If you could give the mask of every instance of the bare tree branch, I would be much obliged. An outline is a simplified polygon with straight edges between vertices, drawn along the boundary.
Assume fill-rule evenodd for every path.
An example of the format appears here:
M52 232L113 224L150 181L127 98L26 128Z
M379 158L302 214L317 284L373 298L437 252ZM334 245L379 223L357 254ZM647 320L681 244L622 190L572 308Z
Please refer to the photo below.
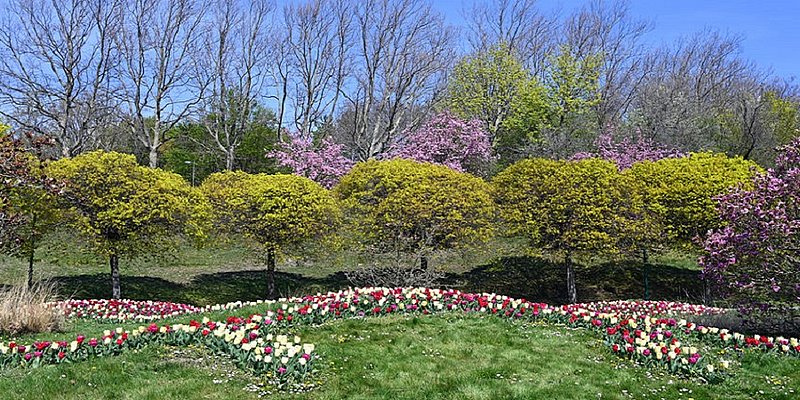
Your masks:
M8 3L0 32L0 114L20 129L51 137L55 142L60 157L68 157L100 146L102 129L111 121L115 105L113 97L118 87L111 73L115 60L110 34L115 22L114 17L119 1L79 0L58 1L54 0L15 0Z
M197 48L201 48L202 11L199 4L193 0L130 0L120 7L119 26L114 38L121 56L120 63L115 72L119 75L125 89L121 98L124 105L123 114L133 136L147 149L150 167L158 166L159 151L167 140L166 133L177 124L194 113L197 109L209 82L202 80L203 74L196 72L199 65Z
M503 43L520 58L524 65L534 76L541 77L545 72L547 57L557 46L558 21L555 15L547 15L538 8L536 0L487 0L483 1L475 1L470 9L466 11L466 18L469 22L467 40L471 46L472 52L484 52L496 45Z
M273 8L272 4L264 0L239 1L235 0L215 0L212 11L213 18L209 22L203 39L204 43L199 70L201 76L197 81L210 83L202 101L204 111L203 124L210 137L224 157L226 169L230 170L234 169L236 151L253 121L253 114L265 88L268 77L270 55L268 43L268 18Z
M385 152L404 128L418 123L424 113L423 104L430 105L438 99L444 88L444 79L455 58L453 50L454 31L445 24L442 16L434 12L426 2L419 0L367 0L355 10L355 44L352 52L354 71L351 85L353 89L343 94L347 105L337 134L342 142L348 145L354 158L360 160L376 157Z

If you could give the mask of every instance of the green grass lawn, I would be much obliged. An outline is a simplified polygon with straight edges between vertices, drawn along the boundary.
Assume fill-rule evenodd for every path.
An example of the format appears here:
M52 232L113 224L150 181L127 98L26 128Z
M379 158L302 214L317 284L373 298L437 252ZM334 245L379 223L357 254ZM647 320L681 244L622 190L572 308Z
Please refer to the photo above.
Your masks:
M590 332L555 326L512 324L492 318L449 314L432 317L392 316L375 319L338 321L321 326L297 328L304 341L315 343L322 358L314 389L306 393L275 392L256 377L237 369L227 359L198 348L149 347L117 357L34 369L9 369L0 371L0 399L164 399L248 398L357 399L560 399L564 398L673 399L731 398L794 399L800 390L800 360L746 353L735 377L720 384L706 385L631 364L610 353ZM143 300L164 300L204 305L265 298L266 278L260 263L238 244L219 242L200 250L184 245L168 256L123 260L122 297ZM495 292L535 301L563 303L564 271L556 260L524 256L516 243L498 243L473 254L451 254L432 259L432 264L448 272L441 285L473 292ZM64 247L65 240L52 238L41 251L36 266L36 278L57 281L63 295L79 298L107 298L110 291L106 262L77 247ZM278 290L284 295L310 294L350 286L343 272L365 261L344 252L282 260L278 273ZM579 301L642 298L642 267L636 263L593 260L576 269ZM652 298L698 302L703 290L691 254L667 254L655 260L650 274ZM64 332L12 337L0 335L0 342L15 339L25 342L73 338L79 333L92 337L121 325L130 330L140 324L70 320ZM23 281L27 265L18 260L0 257L0 285ZM206 313L212 320L223 320L230 312ZM162 322L186 322L203 316L185 316ZM254 308L235 311L235 315L247 315L261 310Z
M171 254L143 258L123 259L121 263L123 297L139 300L161 300L206 305L238 301L264 299L267 289L263 265L238 242L211 241L201 250L183 243ZM448 273L440 285L475 292L491 291L517 297L557 304L565 301L565 272L557 260L524 256L524 244L508 240L498 240L473 252L440 254L431 258L431 265ZM59 232L47 240L39 251L35 268L35 278L56 281L63 296L77 298L107 298L111 295L107 261L94 256L87 249L74 245L67 232ZM278 265L277 290L284 296L298 295L341 289L352 285L343 272L371 262L343 251L327 252L317 249L307 249L304 257L285 259ZM642 266L634 262L587 260L576 269L579 301L589 301L640 298L644 296ZM651 298L701 302L703 289L693 255L673 252L654 259L650 274ZM0 285L24 282L28 266L21 260L0 256Z
M274 393L268 398L287 399L659 399L752 399L796 399L800 390L800 360L760 354L745 354L735 376L720 384L706 385L630 364L607 351L589 332L561 327L504 322L494 318L446 314L428 317L395 316L372 319L339 321L316 327L304 327L297 331L305 341L315 342L322 357L316 388L306 393ZM48 366L36 369L11 369L0 372L0 396L4 399L165 399L255 398L274 390L263 386L260 380L237 369L224 358L213 356L200 349L184 348L148 347L141 351L114 358L99 359L71 365ZM71 328L85 330L103 329L101 325L83 322Z

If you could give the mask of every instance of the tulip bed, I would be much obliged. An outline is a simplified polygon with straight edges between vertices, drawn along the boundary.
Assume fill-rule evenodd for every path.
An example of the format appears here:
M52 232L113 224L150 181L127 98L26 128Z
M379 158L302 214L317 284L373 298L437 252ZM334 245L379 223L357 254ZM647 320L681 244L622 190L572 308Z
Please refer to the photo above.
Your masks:
M271 318L277 314L268 311L267 316L255 314L247 318L229 317L223 322L215 322L205 318L200 322L193 320L187 324L161 325L153 323L131 331L120 328L105 331L100 338L88 338L80 334L70 341L41 341L26 345L14 342L0 343L0 368L17 366L36 367L49 364L72 363L98 357L114 356L152 344L179 346L199 345L205 346L213 352L231 357L237 366L257 374L266 376L278 388L304 381L313 370L314 361L318 358L313 344L302 343L298 336L291 337L276 332L277 325Z
M168 302L123 300L69 300L50 304L52 306L61 309L67 318L81 318L101 320L108 320L125 321L129 320L138 321L147 321L180 316L180 315L204 312L203 308L185 304Z
M102 320L151 320L193 313L224 311L235 314L237 309L255 306L263 308L264 312L245 316L231 316L223 321L193 320L187 324L159 324L155 322L130 330L119 328L107 331L99 338L77 337L70 341L19 343L0 343L0 367L34 367L47 364L70 363L97 357L112 356L153 344L180 346L202 345L214 352L231 357L238 366L255 374L265 376L279 388L306 380L317 371L318 355L313 344L302 344L297 336L290 339L285 333L296 327L318 325L337 320L397 315L429 315L446 313L491 316L502 320L554 324L571 328L581 328L594 333L612 353L641 365L708 382L719 382L731 374L734 360L723 358L720 353L734 357L745 351L769 353L784 357L800 357L800 345L795 338L748 336L722 329L698 325L688 320L692 316L721 313L726 310L676 302L622 301L553 306L495 294L479 294L424 288L360 288L337 292L254 303L238 302L201 308L171 303L118 301L79 301L59 304L69 317Z

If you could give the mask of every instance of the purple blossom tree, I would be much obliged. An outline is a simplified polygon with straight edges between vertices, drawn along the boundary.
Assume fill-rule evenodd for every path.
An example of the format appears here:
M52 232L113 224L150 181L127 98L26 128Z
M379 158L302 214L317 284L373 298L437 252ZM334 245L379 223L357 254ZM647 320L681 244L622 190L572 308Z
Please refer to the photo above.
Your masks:
M476 119L468 121L462 120L448 111L444 111L433 116L417 129L404 132L404 139L392 146L387 154L387 158L404 158L422 162L427 162L444 165L458 171L479 172L491 159L491 145L488 132L484 128L482 123Z
M612 130L608 130L595 139L596 152L583 152L575 154L571 159L578 160L589 158L601 158L614 162L620 170L627 169L636 162L645 161L654 161L665 158L679 157L683 156L680 152L666 148L645 137L638 130L636 137L633 139L626 137L619 141L616 141Z
M343 145L337 144L328 138L322 140L319 145L315 146L312 139L302 137L298 135L288 135L291 139L289 143L285 143L266 155L275 158L281 166L290 168L294 174L306 177L329 189L338 183L339 179L351 169L354 163L343 155Z
M705 253L700 259L704 275L713 285L719 295L732 301L750 322L769 323L774 330L797 332L800 327L797 307L800 302L800 139L796 139L793 143L781 149L775 168L755 176L751 188L739 187L717 198L719 213L726 226L710 233L705 242Z

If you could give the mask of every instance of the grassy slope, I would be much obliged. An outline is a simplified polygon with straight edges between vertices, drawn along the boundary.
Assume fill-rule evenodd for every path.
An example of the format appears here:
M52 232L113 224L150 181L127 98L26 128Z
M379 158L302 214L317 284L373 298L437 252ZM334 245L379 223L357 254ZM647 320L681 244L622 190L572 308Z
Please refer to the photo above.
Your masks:
M164 300L204 305L263 298L266 291L266 282L262 266L238 243L212 242L206 248L198 250L188 245L179 246L175 254L144 259L123 259L121 263L123 297L141 300ZM443 285L470 291L492 291L536 301L559 303L564 300L564 271L558 263L544 259L521 256L524 251L522 244L511 241L498 241L474 252L434 257L431 264L450 273ZM111 293L106 263L84 249L74 246L65 232L50 239L40 250L35 269L36 279L52 279L60 284L62 294L78 298L106 298ZM367 262L344 252L324 252L317 249L318 256L309 256L301 260L285 260L279 267L277 287L280 293L287 296L339 289L350 285L342 271ZM578 270L577 277L579 300L587 301L643 297L642 268L637 263L601 262L595 261ZM669 255L655 261L651 274L652 298L699 301L702 291L693 257ZM0 285L24 281L27 267L23 261L0 256Z
M303 328L299 332L306 340L316 343L323 357L320 388L304 394L281 394L271 398L326 399L557 399L636 398L695 399L718 398L735 399L764 398L795 399L800 388L800 360L760 355L745 355L735 378L718 385L702 385L631 365L608 352L588 332L548 326L509 324L493 318L449 316L416 318L399 316L378 319L341 321L323 326ZM247 392L246 387L257 387L259 379L240 372L223 361L198 350L148 348L138 353L72 365L54 366L31 370L9 370L0 372L0 398L17 399L63 398L154 399L256 398L263 387Z
M322 327L302 329L303 339L316 343L324 356L323 386L309 394L281 395L277 398L426 398L663 398L794 398L800 383L800 361L752 355L745 356L738 377L721 385L705 386L633 367L606 351L586 332L553 327L511 325L494 320L449 316L444 319L396 317L363 321L344 321ZM0 398L76 398L215 398L224 397L258 398L258 380L199 349L150 348L123 357L31 370L0 371ZM123 295L136 299L157 299L206 304L262 298L266 287L261 268L239 246L222 243L200 251L184 245L171 257L125 261L123 265ZM539 301L560 302L564 275L559 265L546 260L515 256L506 247L501 253L507 256L489 263L486 255L469 254L437 261L451 272L445 285L476 291L493 291ZM81 297L107 297L108 281L105 262L77 249L62 247L53 239L41 253L36 276L59 281L65 293ZM641 297L641 267L635 264L597 263L577 271L580 300ZM340 270L359 261L338 253L324 262L286 263L280 268L278 287L283 294L310 293L349 285ZM700 291L691 257L665 257L650 275L654 298L696 300ZM77 332L96 336L120 323L73 322L64 333L23 336L22 341L72 338ZM0 259L0 284L18 282L24 277L25 265L17 260Z

